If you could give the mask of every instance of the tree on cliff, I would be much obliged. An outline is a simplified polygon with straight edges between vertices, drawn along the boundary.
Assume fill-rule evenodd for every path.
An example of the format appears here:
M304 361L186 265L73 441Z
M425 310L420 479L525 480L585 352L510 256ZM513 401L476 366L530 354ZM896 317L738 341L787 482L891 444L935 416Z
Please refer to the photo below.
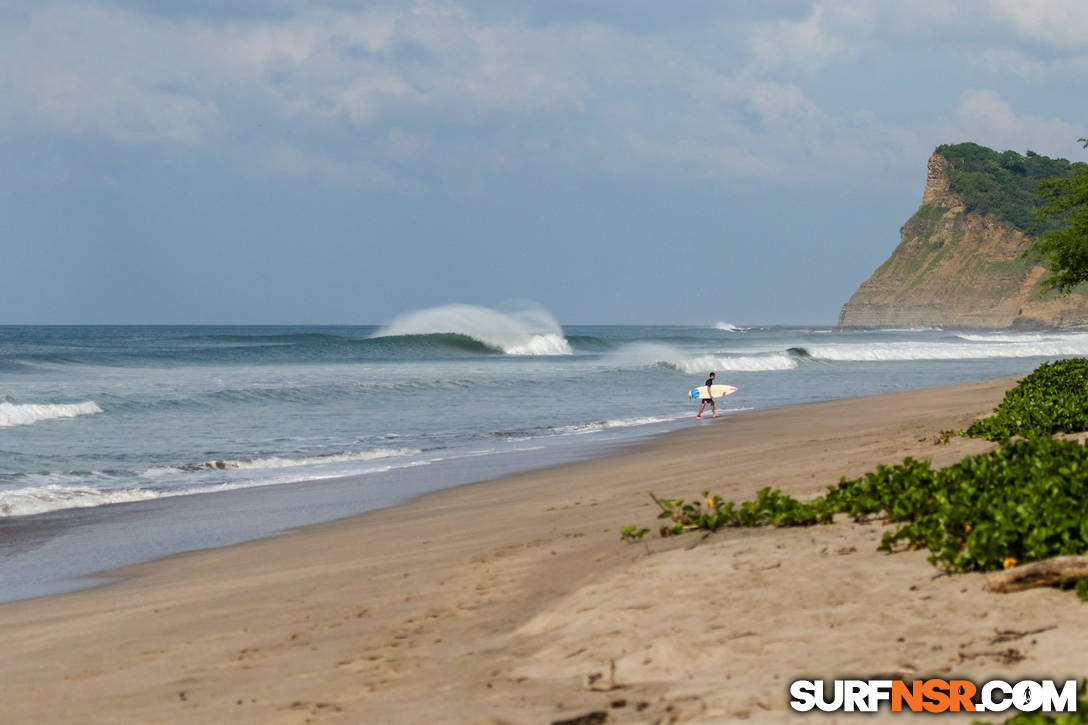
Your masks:
M1041 219L1059 219L1067 222L1064 226L1041 235L1036 242L1035 248L1047 261L1050 276L1044 283L1044 289L1068 293L1076 286L1088 280L1088 164L1076 164L1073 176L1048 179L1041 183L1040 192L1045 202L1038 212ZM1079 142L1088 150L1088 139L1080 138Z

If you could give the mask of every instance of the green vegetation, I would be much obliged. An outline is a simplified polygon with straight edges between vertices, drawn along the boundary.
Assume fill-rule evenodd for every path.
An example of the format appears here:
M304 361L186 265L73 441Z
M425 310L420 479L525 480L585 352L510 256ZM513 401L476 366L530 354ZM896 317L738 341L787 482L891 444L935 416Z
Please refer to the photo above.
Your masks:
M830 523L840 513L861 522L875 517L896 525L884 534L879 549L887 552L928 548L930 563L948 572L988 571L1065 555L1081 555L1088 552L1088 447L1076 441L1053 439L1051 433L1088 431L1088 360L1077 358L1044 363L1007 393L993 415L972 425L966 433L1002 442L998 450L965 458L960 463L934 471L929 462L906 458L901 464L882 466L856 480L842 479L825 494L804 503L771 487L760 490L754 500L738 503L704 492L700 500L662 499L650 494L661 510L660 536L672 536L697 529L713 532L724 527L801 526ZM629 526L621 530L621 537L632 542L642 538L650 530ZM1088 600L1088 580L1074 582L1078 595ZM942 442L953 432L943 431Z
M902 464L880 468L855 481L843 481L825 497L838 510L856 517L880 513L890 522L902 522L902 526L884 535L881 550L929 548L929 562L948 571L985 571L1066 554L1081 554L1088 550L1088 449L1076 442L1039 438L1016 442L995 451L966 458L958 464L938 470L931 469L928 461L920 462L908 458Z
M841 481L824 495L805 503L772 488L759 491L755 500L739 504L704 493L702 501L655 499L668 523L659 530L664 537L695 529L714 531L722 527L803 526L829 523L836 513L862 520L876 516L899 526L883 535L880 551L929 549L929 562L949 572L981 572L1066 554L1081 554L1088 550L1088 448L1075 442L1040 438L1008 444L993 452L964 458L959 464L934 471L927 460L905 459L902 464L880 467L859 479Z
M857 480L842 479L824 495L803 503L775 489L763 488L753 500L738 503L704 492L700 500L660 499L650 494L661 510L661 536L671 536L695 529L714 531L724 527L798 526L828 523L839 513L861 521L874 516L900 525L884 535L880 548L887 551L928 548L930 563L949 571L991 570L1061 555L1073 555L1088 552L1088 448L1078 442L1052 439L1051 433L1088 430L1088 360L1077 358L1044 363L1008 391L993 415L973 424L966 433L1003 442L994 452L969 457L955 465L934 471L929 462L908 458L895 466L881 466ZM620 533L623 538L635 541L649 532L629 525ZM1088 583L1081 583L1077 591L1088 594ZM1010 443L1010 437L1018 435L1026 439Z
M1074 358L1043 364L1008 391L992 416L974 422L966 431L966 435L998 441L1018 435L1028 437L1064 432L1068 433L1088 430L1088 359Z
M916 223L930 223L938 220L948 213L948 209L940 207L928 205L922 205L908 221L907 224Z
M659 531L664 537L695 529L714 531L722 527L800 526L831 522L835 514L846 514L859 521L875 516L900 526L884 534L880 549L887 551L930 549L929 562L947 571L987 571L1059 555L1088 552L1088 449L1076 442L1039 438L1015 442L992 452L969 457L955 465L934 471L928 462L908 458L895 466L881 466L857 480L843 479L825 495L804 503L769 487L758 492L756 499L739 504L706 494L700 502L655 498L663 511L658 517L668 521ZM623 532L635 532L633 525Z
M936 152L949 161L948 175L951 189L963 199L967 211L984 215L991 215L1016 227L1032 237L1057 230L1063 222L1060 213L1041 218L1038 214L1044 202L1039 194L1041 182L1046 179L1066 179L1085 166L1062 159L1053 159L1028 151L1025 157L1014 151L998 152L974 143L937 146Z
M1039 189L1045 202L1038 212L1039 219L1049 223L1034 248L1046 258L1050 274L1043 284L1044 291L1055 290L1065 293L1072 291L1076 286L1088 280L1088 165L1079 163L1072 166L1072 173L1045 180ZM1078 139L1088 149L1088 139Z
M687 502L683 499L660 499L650 494L662 511L658 516L658 520L667 520L658 533L664 537L678 535L690 530L699 529L714 531L724 527L750 527L763 525L790 526L830 522L835 512L826 507L821 508L818 502L802 503L776 490L765 488L757 493L756 500L742 503L738 506L735 502L723 500L720 496L710 496L709 492L703 492L701 500ZM624 527L621 535L636 530L634 526Z

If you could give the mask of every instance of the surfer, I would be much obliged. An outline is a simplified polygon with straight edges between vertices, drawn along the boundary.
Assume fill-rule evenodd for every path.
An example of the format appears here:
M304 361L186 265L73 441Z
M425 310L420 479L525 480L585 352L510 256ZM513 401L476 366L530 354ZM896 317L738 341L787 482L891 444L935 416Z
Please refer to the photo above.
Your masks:
M701 398L701 404L696 419L700 419L707 403L709 403L713 413L712 417L718 417L712 394L712 387L715 377L715 372L710 372L708 378L705 383L706 389L706 397Z

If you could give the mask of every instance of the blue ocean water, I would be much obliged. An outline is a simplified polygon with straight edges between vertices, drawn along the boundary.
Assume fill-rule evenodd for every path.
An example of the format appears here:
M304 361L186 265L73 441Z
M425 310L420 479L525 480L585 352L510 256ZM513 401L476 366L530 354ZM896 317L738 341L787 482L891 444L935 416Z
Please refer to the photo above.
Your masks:
M182 551L226 545L397 503L425 492L606 452L650 435L697 425L688 391L715 370L718 382L740 388L718 406L724 418L749 410L1026 374L1043 361L1088 353L1088 332L1001 333L935 329L859 331L812 327L739 327L725 323L696 326L562 326L541 310L510 312L452 305L404 315L386 326L308 326L0 327L0 602L91 585L93 573Z
M429 477L445 463L521 453L539 465L571 443L614 442L689 425L697 405L686 394L712 370L740 391L720 403L724 414L818 400L903 390L1027 373L1044 360L1088 353L1088 333L997 333L938 330L845 331L828 328L739 328L723 323L705 326L560 326L542 312L506 314L480 308L449 306L407 316L386 327L0 327L0 517L32 516L50 511L282 484L300 485L341 476L373 477L409 467Z

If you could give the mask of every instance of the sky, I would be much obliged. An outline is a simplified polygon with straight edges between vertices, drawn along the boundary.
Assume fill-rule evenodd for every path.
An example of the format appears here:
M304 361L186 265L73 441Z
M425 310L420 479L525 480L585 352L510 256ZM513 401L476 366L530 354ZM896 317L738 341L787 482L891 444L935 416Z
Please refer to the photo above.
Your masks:
M899 229L920 204L928 157L938 144L963 142L1088 161L1076 138L1088 135L1088 4L1080 0L847 0L758 2L613 0L358 2L343 0L110 0L74 2L0 0L0 324L380 324L409 311L452 303L498 307L519 299L535 302L564 324L834 324L842 304L897 246Z

